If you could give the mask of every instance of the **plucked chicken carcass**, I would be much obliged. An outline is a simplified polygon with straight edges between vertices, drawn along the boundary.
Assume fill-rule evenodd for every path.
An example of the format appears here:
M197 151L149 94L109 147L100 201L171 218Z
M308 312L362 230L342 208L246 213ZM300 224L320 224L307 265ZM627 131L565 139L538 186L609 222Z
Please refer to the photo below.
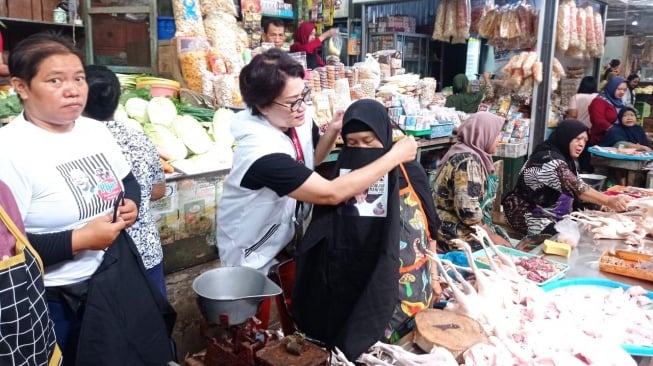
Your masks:
M647 233L645 229L632 220L636 217L642 217L638 214L627 215L614 212L607 212L592 210L577 211L565 216L584 225L591 232L594 239L610 239L625 240L626 244L635 245L639 245Z
M480 242L486 242L492 250L486 249L491 270L480 269L474 263L474 259L467 243L456 241L459 247L467 254L470 268L463 268L476 276L475 288L460 274L456 265L441 259L432 253L428 253L430 259L436 263L444 279L452 289L456 304L445 308L471 317L481 324L489 336L487 342L478 343L463 353L466 366L481 365L605 365L624 366L635 365L634 360L619 345L624 341L606 337L604 333L599 334L591 328L593 323L581 324L569 320L583 317L577 314L578 304L555 298L518 274L511 259L507 256L501 257L499 253L503 254L489 238L482 228L478 227L475 232ZM632 319L634 311L617 311L616 314L627 312ZM637 320L648 315L638 314ZM634 294L631 301L639 301Z

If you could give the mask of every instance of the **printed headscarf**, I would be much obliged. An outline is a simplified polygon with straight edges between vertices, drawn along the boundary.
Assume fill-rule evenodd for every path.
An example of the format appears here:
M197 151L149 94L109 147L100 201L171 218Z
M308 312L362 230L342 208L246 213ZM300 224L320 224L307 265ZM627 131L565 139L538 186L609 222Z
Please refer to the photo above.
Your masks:
M492 146L496 138L502 130L505 120L504 118L489 112L482 111L473 114L464 122L460 126L457 133L457 143L452 146L441 160L444 162L448 161L451 156L461 153L471 153L476 155L481 159L484 168L487 174L494 174L494 167L492 155L486 151ZM435 174L438 175L444 164L440 164Z

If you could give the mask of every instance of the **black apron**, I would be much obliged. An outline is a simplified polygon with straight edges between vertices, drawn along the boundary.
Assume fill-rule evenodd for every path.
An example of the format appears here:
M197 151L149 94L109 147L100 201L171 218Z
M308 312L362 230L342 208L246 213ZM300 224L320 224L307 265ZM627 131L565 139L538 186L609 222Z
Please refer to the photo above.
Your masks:
M383 339L385 330L390 322L398 298L399 260L399 196L397 180L397 169L392 169L385 178L387 189L385 202L378 194L379 184L373 184L367 195L368 200L361 200L358 205L343 203L337 206L315 205L312 220L297 251L297 262L295 283L292 294L292 312L299 329L310 338L320 341L329 349L337 347L351 360L355 359L377 341ZM359 168L379 158L386 150L374 148L347 148L342 151L336 164L335 177L349 169Z

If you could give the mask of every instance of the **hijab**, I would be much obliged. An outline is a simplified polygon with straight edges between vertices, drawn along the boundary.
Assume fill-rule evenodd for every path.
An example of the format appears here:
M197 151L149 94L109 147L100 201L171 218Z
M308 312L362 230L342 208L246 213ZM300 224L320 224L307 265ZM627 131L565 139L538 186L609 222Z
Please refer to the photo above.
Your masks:
M550 152L552 152L565 160L570 169L577 175L577 172L575 162L570 153L569 146L572 140L579 136L581 133L585 132L589 133L589 128L580 121L576 120L565 120L560 122L548 139L543 142L534 149L532 159L542 159Z
M473 114L464 122L460 126L457 133L457 142L448 151L441 160L444 162L448 161L453 155L463 153L472 153L480 158L486 173L490 174L494 173L494 167L492 155L486 151L493 145L496 138L502 130L505 120L504 118L489 112L482 111ZM436 177L445 165L442 164L437 168Z
M349 359L353 360L384 336L384 332L391 319L398 298L400 218L398 179L397 168L387 174L387 203L385 209L385 217L353 214L342 209L346 205L315 205L312 220L297 250L296 259L296 274L292 295L292 313L299 330L311 338L321 341L329 350L338 347ZM392 128L388 114L383 104L371 99L365 99L353 102L344 114L342 134L371 129L383 144L383 148L365 148L342 146L332 177L337 177L346 170L361 168L385 154L392 147Z
M624 114L628 111L633 112L637 117L637 111L631 107L624 107L619 111L617 120L607 132L604 141L600 144L603 146L612 146L621 141L627 141L633 143L637 143L644 146L649 146L645 130L640 125L626 126L621 122Z
M447 97L445 106L452 107L460 111L467 113L473 113L477 111L479 105L484 97L484 93L480 91L478 92L468 92L469 81L466 75L462 74L457 74L453 80L452 88L454 94Z
M599 93L599 97L609 102L618 110L624 107L623 103L621 99L616 97L615 93L619 86L623 83L628 83L623 77L616 76L608 81L603 90Z
M452 86L453 92L454 94L465 93L468 91L469 81L466 75L464 74L458 74L454 76Z
M315 28L315 24L311 22L302 22L295 33L294 37L296 42L301 44L305 44L309 42L309 38L312 32Z

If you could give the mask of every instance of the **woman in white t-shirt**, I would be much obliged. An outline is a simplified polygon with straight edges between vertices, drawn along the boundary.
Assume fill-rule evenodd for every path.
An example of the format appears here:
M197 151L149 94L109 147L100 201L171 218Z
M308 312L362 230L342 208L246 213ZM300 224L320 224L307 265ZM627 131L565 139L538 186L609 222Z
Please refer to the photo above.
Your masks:
M589 128L591 127L591 123L588 108L593 99L598 95L597 90L597 80L592 76L586 76L581 81L576 95L573 96L570 100L566 116L566 119L574 119L579 121ZM591 171L590 162L590 154L587 150L587 146L586 146L578 159L580 170L582 172L586 172Z
M64 365L129 364L133 359L152 360L158 357L156 364L163 364L172 359L168 338L163 337L157 346L147 342L127 344L113 337L135 340L133 330L119 321L121 317L128 318L121 296L137 293L133 289L139 284L147 285L147 275L129 253L129 239L122 231L135 223L141 198L139 185L113 136L101 122L80 116L86 105L88 89L81 55L68 38L52 33L38 33L24 39L13 48L9 58L10 82L23 104L23 112L7 126L0 129L0 179L4 180L14 193L30 241L42 259L45 267L44 281L50 316L54 322L57 341L63 353ZM132 298L124 299L134 304L133 314L139 316L140 325L153 340L160 332L149 324L147 313L158 313L147 291L138 293L144 300ZM96 334L85 331L89 322L98 321L98 309L103 310L99 315L114 328L97 329L99 323L94 323ZM95 337L104 337L100 345L105 351L97 348ZM116 267L128 278L117 278ZM147 304L150 308L142 310L139 304ZM101 282L92 281L99 273Z

